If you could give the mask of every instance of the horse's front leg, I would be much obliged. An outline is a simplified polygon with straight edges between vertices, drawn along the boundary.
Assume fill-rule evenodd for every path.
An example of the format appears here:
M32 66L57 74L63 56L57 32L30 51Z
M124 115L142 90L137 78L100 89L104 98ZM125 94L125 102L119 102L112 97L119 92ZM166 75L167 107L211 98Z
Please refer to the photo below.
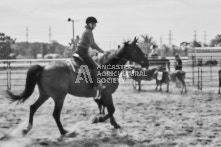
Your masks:
M118 125L115 119L113 113L114 115L115 109L113 102L112 95L110 94L106 94L104 98L104 104L106 107L108 111L108 115L110 118L110 122L113 127L114 125L115 130L116 129L120 128L120 125Z
M169 82L167 82L167 91L165 92L169 93Z
M105 121L109 118L110 118L110 122L112 126L113 125L115 129L121 128L120 127L117 123L113 115L115 111L115 108L113 102L112 95L110 94L102 94L103 104L105 105L102 107L106 107L108 111L108 114L104 116L102 115L97 116L93 119L92 123L104 122Z
M139 88L138 91L141 91L141 80L139 80L138 83Z
M156 79L156 86L155 91L157 91L158 87L158 81Z
M162 82L160 82L160 90L158 91L162 91Z
M92 120L92 123L97 123L106 121L109 117L108 113L106 116L105 113L105 107L103 103L103 97L105 96L101 95L101 99L97 100L99 99L93 100L98 104L99 112Z

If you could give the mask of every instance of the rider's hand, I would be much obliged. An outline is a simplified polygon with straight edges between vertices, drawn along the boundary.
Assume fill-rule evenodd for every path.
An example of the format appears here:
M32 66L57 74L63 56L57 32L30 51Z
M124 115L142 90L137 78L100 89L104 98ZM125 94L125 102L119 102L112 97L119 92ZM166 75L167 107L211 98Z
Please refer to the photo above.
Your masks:
M104 54L108 55L109 53L110 55L110 51L104 51Z

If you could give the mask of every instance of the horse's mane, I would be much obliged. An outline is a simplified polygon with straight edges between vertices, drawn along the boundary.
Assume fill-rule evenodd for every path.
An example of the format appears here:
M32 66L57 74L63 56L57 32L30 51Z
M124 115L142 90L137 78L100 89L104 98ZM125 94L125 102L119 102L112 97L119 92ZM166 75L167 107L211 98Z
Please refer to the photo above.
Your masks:
M129 44L129 41L125 41L127 42L124 42L122 47L118 49L109 51L109 53L107 53L101 56L98 60L99 63L103 65L113 65L117 64L123 55L125 50L124 51L125 47Z

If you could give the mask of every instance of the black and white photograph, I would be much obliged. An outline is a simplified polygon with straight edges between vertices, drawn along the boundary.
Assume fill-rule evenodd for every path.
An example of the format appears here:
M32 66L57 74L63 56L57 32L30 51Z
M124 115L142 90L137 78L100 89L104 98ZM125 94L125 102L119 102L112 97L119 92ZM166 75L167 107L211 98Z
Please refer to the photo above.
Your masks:
M221 147L221 22L220 18L221 10L221 1L216 0L85 0L1 0L0 5L0 137L0 147Z

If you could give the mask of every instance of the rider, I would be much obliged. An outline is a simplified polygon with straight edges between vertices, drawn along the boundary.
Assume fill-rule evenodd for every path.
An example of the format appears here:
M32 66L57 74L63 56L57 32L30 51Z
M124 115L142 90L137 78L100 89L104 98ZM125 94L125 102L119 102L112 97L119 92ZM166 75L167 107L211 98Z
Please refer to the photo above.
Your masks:
M155 44L151 46L151 51L150 56L154 58L157 58L158 55L157 50L157 44L156 46Z
M90 46L92 49L96 49L99 52L104 53L104 51L96 44L94 40L93 33L92 31L94 30L96 26L97 20L95 17L89 17L86 19L86 23L85 30L82 35L78 43L77 47L76 52L85 62L89 67L91 70L91 74L93 82L93 87L99 90L106 88L100 83L98 83L97 78L98 69L97 68L98 66L94 60L90 57L88 52Z
M182 61L179 55L177 53L175 56L175 70L182 70Z

